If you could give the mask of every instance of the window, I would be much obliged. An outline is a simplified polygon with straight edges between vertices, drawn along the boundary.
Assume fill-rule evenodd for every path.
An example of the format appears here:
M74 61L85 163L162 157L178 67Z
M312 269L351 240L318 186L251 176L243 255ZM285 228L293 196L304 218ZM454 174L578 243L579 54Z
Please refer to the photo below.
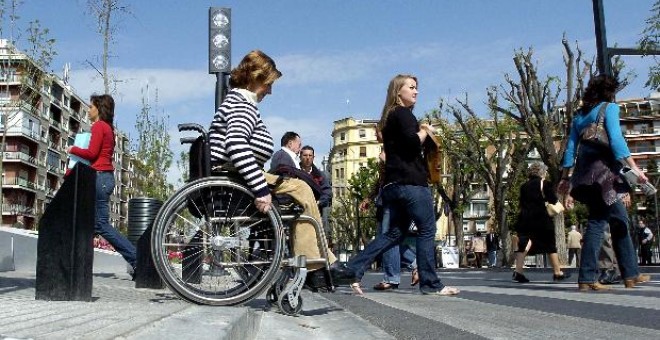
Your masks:
M340 134L340 139L341 141L345 141L346 137L345 133L343 132L341 133Z
M342 179L343 179L345 174L344 169L345 168L340 168L340 176L338 176Z
M366 130L364 129L360 129L359 132L359 137L362 138L366 138Z
M476 231L481 232L485 232L486 230L486 221L476 221Z
M339 169L335 169L335 177L339 178Z
M360 147L360 157L367 157L367 148L365 147Z

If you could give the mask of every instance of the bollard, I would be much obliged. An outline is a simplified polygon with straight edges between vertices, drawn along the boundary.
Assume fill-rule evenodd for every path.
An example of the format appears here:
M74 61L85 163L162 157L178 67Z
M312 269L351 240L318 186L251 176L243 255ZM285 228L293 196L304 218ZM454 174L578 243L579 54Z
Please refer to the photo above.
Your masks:
M67 177L46 209L39 223L39 236L37 246L37 253L35 295L36 300L73 301L91 301L92 283L93 252L92 241L94 232L96 191L96 172L90 167L79 162Z
M136 246L137 258L137 262L135 276L135 288L147 288L160 289L164 288L164 283L156 271L151 254L151 235L152 225L160 208L163 203L159 199L141 197L129 200L128 207L128 239Z

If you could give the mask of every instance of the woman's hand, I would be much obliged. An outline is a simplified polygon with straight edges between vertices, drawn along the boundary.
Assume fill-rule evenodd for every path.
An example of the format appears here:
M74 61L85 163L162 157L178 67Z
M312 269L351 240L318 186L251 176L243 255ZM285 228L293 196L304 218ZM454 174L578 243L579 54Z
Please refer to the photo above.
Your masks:
M258 210L263 213L267 213L270 210L272 202L272 198L270 194L261 197L257 197L255 200L255 205Z
M436 130L432 125L426 123L422 123L421 125L420 123L420 129L426 130L428 134L433 134L437 131Z

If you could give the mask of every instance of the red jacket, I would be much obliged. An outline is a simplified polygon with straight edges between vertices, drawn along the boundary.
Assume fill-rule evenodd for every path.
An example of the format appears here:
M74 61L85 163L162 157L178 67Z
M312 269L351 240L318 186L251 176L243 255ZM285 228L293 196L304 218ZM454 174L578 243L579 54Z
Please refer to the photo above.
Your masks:
M104 121L100 120L91 125L91 137L89 145L87 149L83 149L75 146L71 148L70 153L83 158L89 160L92 168L98 171L113 171L114 169L113 163L114 143L114 133L110 125Z

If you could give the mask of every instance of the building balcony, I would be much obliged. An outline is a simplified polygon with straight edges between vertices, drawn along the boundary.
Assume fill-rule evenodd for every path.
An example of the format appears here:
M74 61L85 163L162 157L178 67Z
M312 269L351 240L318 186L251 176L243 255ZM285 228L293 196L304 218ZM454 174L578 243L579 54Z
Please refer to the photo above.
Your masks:
M33 217L35 216L35 212L34 208L29 206L18 204L2 204L2 214L5 215L23 215Z
M26 179L18 177L13 177L15 178L7 178L3 179L3 186L17 187L34 191L37 191L38 187L36 183L29 181Z
M10 136L24 136L29 138L36 142L40 141L40 136L38 131L33 131L25 127L9 127L7 130L7 135ZM5 127L1 126L0 126L0 131Z
M36 158L28 154L21 152L4 152L3 161L21 161L25 163L27 163L31 165L38 166L39 164Z

